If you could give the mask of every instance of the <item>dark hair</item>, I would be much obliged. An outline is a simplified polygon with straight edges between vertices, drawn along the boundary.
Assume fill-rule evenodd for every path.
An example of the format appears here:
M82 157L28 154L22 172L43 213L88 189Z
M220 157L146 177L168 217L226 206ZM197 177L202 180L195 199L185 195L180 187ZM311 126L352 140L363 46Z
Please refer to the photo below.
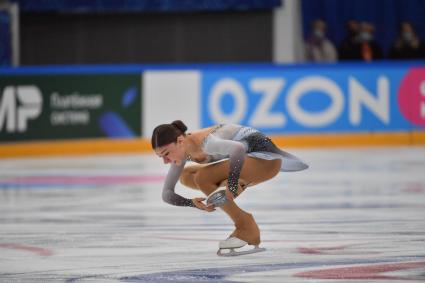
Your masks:
M156 127L153 131L151 140L151 144L153 149L172 143L177 141L177 139L180 135L184 135L187 130L187 126L180 120L175 120L177 121L174 121L170 124L162 124Z

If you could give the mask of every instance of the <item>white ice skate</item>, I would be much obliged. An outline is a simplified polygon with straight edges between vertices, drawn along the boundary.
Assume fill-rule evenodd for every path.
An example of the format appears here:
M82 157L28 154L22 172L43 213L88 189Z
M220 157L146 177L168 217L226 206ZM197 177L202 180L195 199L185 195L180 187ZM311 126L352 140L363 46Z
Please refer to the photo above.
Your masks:
M253 249L247 250L236 250L234 249L239 249L249 244L247 242L235 237L229 237L228 239L219 242L219 250L217 251L217 255L220 256L237 256L255 253L261 252L267 250L264 248L260 248L259 245L255 245ZM224 252L222 251L227 251L228 249L228 252Z

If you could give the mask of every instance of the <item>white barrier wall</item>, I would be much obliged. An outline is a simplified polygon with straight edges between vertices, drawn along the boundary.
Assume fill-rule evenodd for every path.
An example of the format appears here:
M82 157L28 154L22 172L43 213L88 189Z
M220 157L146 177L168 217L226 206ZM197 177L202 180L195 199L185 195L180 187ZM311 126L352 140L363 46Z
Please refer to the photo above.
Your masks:
M273 62L278 63L295 63L304 61L304 48L302 32L301 1L297 0L286 0L281 2L283 5L273 10Z
M143 110L142 125L144 138L150 138L153 130L157 125L165 123L170 123L175 120L179 119L185 122L189 129L200 129L200 113L201 109L200 102L201 72L195 70L193 71L145 71L142 76Z

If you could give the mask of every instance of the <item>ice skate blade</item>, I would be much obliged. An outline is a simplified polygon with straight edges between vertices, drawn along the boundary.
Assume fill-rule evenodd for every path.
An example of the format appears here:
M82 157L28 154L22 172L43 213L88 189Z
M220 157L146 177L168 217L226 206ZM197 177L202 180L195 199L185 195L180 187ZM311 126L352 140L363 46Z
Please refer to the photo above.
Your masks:
M213 192L209 195L208 195L206 203L207 203L207 207L209 205L213 205L216 207L220 207L227 203L228 201L227 196L226 198L225 192L226 190L222 188L219 188Z
M253 249L244 251L236 251L235 248L225 249L220 249L217 251L217 255L220 256L229 257L234 256L238 256L262 252L266 250L265 248L260 248L259 246L255 246ZM226 253L221 252L224 250L231 250L228 252L224 252Z

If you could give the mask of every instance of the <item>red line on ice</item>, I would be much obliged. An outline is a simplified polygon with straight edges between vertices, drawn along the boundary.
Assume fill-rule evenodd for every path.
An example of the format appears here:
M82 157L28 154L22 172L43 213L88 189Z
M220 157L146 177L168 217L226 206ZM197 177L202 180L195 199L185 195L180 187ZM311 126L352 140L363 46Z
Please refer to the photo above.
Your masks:
M322 254L327 251L340 250L342 250L348 247L350 245L341 245L343 246L326 247L314 248L302 247L298 247L297 250L299 253L310 254Z
M35 253L42 256L49 256L53 255L53 252L50 250L42 248L30 246L19 244L8 243L6 244L0 244L0 248L11 249L27 251Z
M405 262L403 263L395 263L372 265L367 265L337 268L315 270L297 273L293 276L314 279L365 279L369 280L378 279L388 279L393 280L410 279L405 277L387 276L380 273L409 269L425 267L425 262Z

